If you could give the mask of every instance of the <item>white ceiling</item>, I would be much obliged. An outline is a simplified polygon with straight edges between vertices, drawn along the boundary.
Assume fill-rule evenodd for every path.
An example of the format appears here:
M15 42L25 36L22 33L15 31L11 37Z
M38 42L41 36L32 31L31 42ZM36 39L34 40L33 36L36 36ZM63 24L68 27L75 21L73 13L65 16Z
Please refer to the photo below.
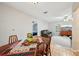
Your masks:
M40 19L45 20L51 22L49 21L54 21L61 20L61 19L63 16L72 12L72 4L74 3L70 2L40 2L35 4L32 2L13 2L15 3L11 2L10 3L6 3L4 4L8 4L8 5L13 7L21 11L22 11L27 14L35 18L36 19ZM42 13L44 12L47 11L49 12L46 14Z

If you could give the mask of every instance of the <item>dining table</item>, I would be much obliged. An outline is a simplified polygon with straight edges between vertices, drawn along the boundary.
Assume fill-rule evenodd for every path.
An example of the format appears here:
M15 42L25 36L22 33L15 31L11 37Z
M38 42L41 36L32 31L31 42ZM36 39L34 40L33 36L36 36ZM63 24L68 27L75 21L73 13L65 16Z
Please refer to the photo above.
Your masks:
M22 43L25 41L23 40L19 42L15 47L11 46L10 48L13 48L6 54L3 55L6 56L36 56L37 43L32 43L28 45L24 46L26 45L22 45Z

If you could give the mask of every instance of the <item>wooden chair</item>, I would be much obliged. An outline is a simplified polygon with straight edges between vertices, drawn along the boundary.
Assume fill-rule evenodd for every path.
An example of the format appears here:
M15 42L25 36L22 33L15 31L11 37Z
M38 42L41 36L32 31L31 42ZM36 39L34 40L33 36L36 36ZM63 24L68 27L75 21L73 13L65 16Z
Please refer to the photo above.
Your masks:
M12 35L10 36L9 37L9 43L5 45L0 47L0 55L3 55L9 52L12 48L11 48L13 44L14 43L18 41L18 39L16 35Z
M43 54L47 56L48 56L49 53L51 57L51 54L50 45L51 41L51 37L42 37L42 39L44 42L44 50Z
M36 40L37 45L36 50L36 56L42 56L44 54L42 53L44 49L43 48L43 42L40 42L40 39L42 39L41 36L37 36L37 38L35 38Z
M42 37L40 38L44 41L40 43L38 41L37 46L37 56L41 56L46 55L47 57L49 53L51 57L51 52L50 47L51 37Z
M12 44L18 41L18 39L17 35L12 35L10 36L9 37L9 44Z
M20 39L19 41L17 35L12 35L10 36L9 37L9 43L5 45L0 47L0 55L4 55L8 53L13 47L21 41ZM15 45L14 46L14 44L15 44Z

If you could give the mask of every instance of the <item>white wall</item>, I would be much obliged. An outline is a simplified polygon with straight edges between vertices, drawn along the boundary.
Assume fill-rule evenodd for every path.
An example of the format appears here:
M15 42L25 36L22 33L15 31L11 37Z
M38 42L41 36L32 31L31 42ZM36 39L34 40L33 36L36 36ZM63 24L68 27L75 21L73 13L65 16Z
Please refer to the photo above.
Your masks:
M26 33L31 32L32 32L32 21L35 19L31 17L26 14L25 14L22 12L13 8L0 3L0 46L1 46L8 43L8 38L10 35L17 34L18 38L21 39L25 39ZM37 20L38 26L38 31L41 31L43 29L47 29L48 27L47 28L47 23L41 20Z
M51 31L53 35L59 35L59 30L60 30L59 28L57 33L56 31L56 26L58 25L62 26L60 25L72 25L72 22L70 21L66 22L62 21L52 21L54 22L50 22L48 26L49 26L49 30Z
M41 20L36 20L38 24L38 35L40 35L40 31L43 30L47 30L48 28L48 22Z
M73 29L72 33L73 34L72 37L73 35L72 43L72 48L79 51L79 1L78 3L74 3L73 8L73 19L74 17L73 22L73 26L72 31Z

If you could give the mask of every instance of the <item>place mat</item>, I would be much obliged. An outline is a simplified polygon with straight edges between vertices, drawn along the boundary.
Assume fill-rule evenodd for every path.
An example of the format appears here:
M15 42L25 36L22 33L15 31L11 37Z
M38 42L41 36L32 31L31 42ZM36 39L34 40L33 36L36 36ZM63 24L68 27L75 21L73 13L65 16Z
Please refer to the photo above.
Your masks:
M24 46L20 47L17 47L12 49L9 53L10 54L19 53L24 52L28 52L29 50L29 48Z
M35 48L30 48L29 51L25 52L21 52L11 53L6 54L5 56L34 56L35 54Z
M28 52L20 53L8 54L6 55L9 56L34 56L35 51L34 53L34 51L29 52L31 51Z

